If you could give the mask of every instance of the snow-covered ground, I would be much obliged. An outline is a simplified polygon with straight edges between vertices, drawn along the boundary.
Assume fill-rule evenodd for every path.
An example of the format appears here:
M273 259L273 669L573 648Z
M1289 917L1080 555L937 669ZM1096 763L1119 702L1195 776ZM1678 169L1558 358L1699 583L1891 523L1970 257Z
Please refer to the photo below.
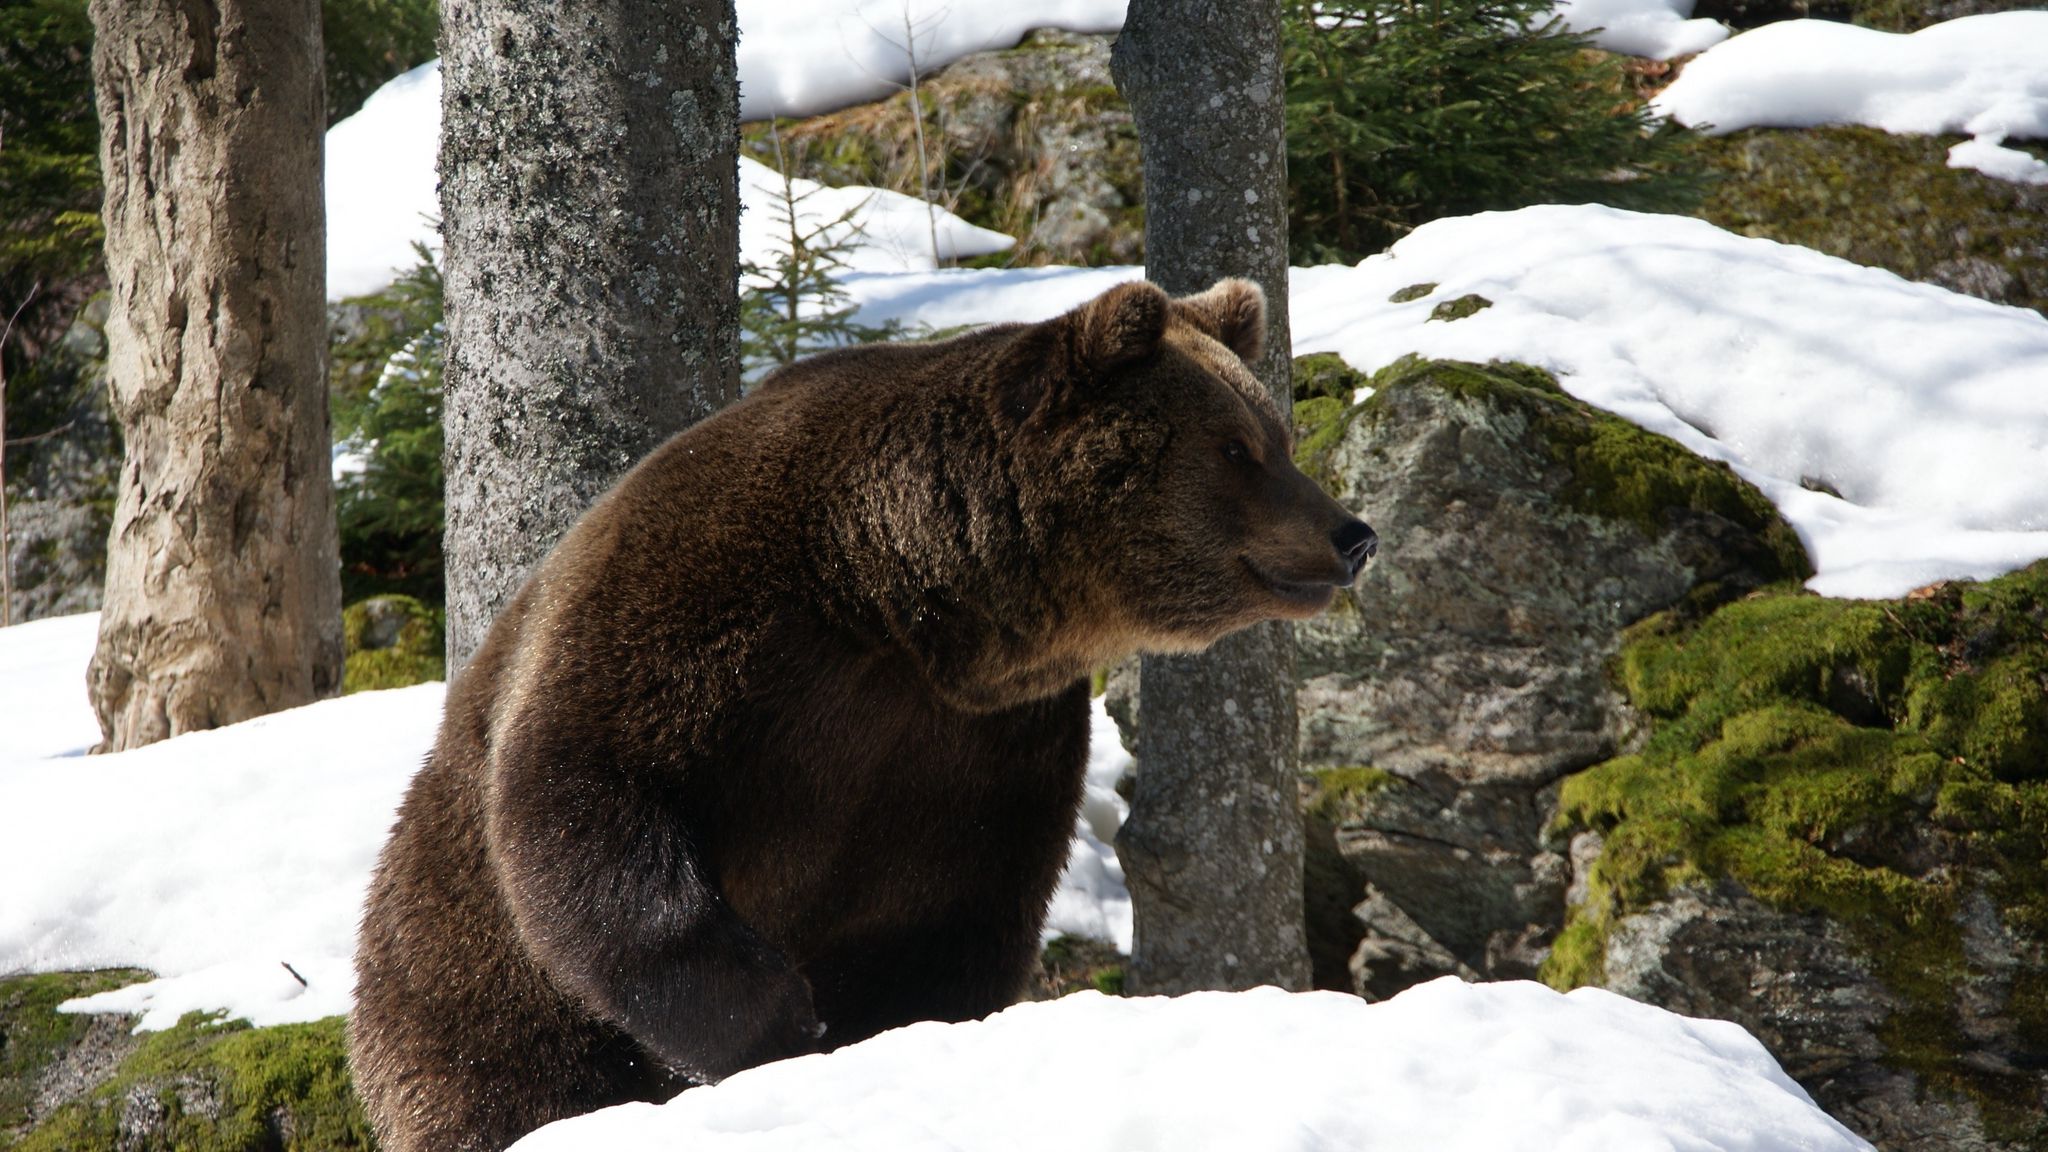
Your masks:
M1730 29L1716 20L1690 18L1695 0L1557 0L1556 13L1573 32L1592 33L1596 44L1609 51L1663 60L1700 52L1728 38Z
M2048 183L2048 163L2004 144L2005 139L2048 140L2048 11L2015 11L1965 17L1903 35L1817 19L1771 23L1725 41L1689 63L1678 79L1652 102L1653 111L1718 134L1749 127L1807 127L1825 124L1869 125L1894 134L1964 133L1974 137L1950 150L1949 164L2024 183Z
M885 97L907 82L913 65L927 75L968 54L1013 46L1034 28L1108 34L1122 27L1126 0L739 0L737 59L744 121L808 116ZM438 60L417 67L379 89L361 109L328 132L325 170L328 240L328 297L334 300L377 291L415 262L414 243L440 251L436 181L441 82ZM933 247L947 260L1001 251L1013 242L939 210L935 227L927 225L924 205L891 192L850 186L817 197L800 211L808 220L824 221L860 205L855 221L875 242L864 247L862 270L901 271L935 267ZM1714 20L1688 19L1694 0L1560 0L1557 12L1570 29L1594 33L1597 43L1612 50L1662 59L1701 50L1727 37L1728 29ZM765 167L741 160L742 258L766 265L774 254L768 240L779 230L780 182Z
M660 1105L628 1104L546 1127L515 1145L518 1152L691 1149L731 1152L992 1152L999 1149L1056 1148L1071 1152L1416 1152L1866 1152L1870 1147L1820 1111L1750 1034L1734 1023L1689 1019L1592 988L1564 995L1528 981L1469 986L1447 976L1376 1005L1336 993L1199 993L1178 998L1115 999L1092 993L1014 1007L978 1023L912 1025L837 1052L766 1065Z
M441 84L438 60L409 71L377 90L357 113L332 127L327 137L328 297L335 300L377 291L416 263L415 243L439 252L436 160ZM848 266L859 271L908 271L934 268L933 242L948 261L1006 250L1014 239L971 224L946 211L892 191L862 187L829 188L798 178L791 189L800 230L806 234L851 212L847 223L827 229L828 241L857 233L861 241L850 248ZM767 266L787 247L788 222L782 180L776 172L747 158L740 158L741 259Z

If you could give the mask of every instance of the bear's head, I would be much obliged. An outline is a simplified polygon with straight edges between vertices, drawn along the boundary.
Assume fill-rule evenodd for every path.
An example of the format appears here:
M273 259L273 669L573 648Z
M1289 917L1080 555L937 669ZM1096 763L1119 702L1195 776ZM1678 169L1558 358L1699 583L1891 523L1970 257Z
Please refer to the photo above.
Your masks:
M1376 549L1375 533L1293 465L1291 421L1250 370L1262 351L1266 324L1265 294L1249 280L1226 279L1201 294L1174 299L1148 281L1119 285L1079 308L1021 332L993 403L1050 534L1042 553L1078 566L1061 583L1086 589L1076 613L1102 634L1099 655L1196 650L1259 620L1309 617L1328 606L1337 588L1350 585Z

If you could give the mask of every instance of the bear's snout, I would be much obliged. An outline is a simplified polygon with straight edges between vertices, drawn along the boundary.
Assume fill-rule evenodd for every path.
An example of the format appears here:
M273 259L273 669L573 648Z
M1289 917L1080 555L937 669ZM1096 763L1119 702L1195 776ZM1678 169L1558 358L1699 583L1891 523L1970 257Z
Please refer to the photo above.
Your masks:
M1347 520L1332 535L1333 545L1348 567L1348 576L1338 586L1348 587L1354 583L1367 562L1377 553L1377 536L1373 529L1363 521L1354 517Z

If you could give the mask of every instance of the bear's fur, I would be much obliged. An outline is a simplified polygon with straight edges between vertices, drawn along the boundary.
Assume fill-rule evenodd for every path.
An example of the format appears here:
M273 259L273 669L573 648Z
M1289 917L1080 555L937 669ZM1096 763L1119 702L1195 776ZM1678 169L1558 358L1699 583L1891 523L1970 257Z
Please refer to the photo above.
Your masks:
M1051 322L995 327L943 342L864 347L823 354L777 372L752 395L660 447L578 521L504 612L450 692L437 745L408 794L372 887L360 940L351 1045L353 1073L385 1151L498 1149L544 1123L625 1100L655 1100L766 1061L849 1043L910 1021L974 1019L1013 1002L1034 967L1041 923L1068 851L1089 737L1086 674L1137 649L1191 651L1253 621L1318 612L1371 552L1371 534L1290 464L1290 424L1245 366L1264 333L1264 296L1243 281L1173 302L1153 284L1126 284Z

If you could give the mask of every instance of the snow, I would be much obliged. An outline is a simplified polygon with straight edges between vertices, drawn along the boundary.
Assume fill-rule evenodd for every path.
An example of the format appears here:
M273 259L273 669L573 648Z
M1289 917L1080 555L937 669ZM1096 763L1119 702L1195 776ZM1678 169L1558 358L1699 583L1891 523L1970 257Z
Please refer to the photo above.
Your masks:
M1560 0L1555 10L1572 32L1593 32L1595 44L1608 51L1663 60L1700 52L1728 38L1730 30L1715 19L1688 19L1694 7L1693 0Z
M2048 321L2028 310L1996 305L1792 246L1737 236L1698 220L1589 206L1543 206L1432 222L1361 265L1293 269L1289 290L1295 355L1334 351L1359 370L1373 372L1404 355L1532 363L1557 372L1566 391L1734 468L1775 503L1806 544L1818 572L1808 587L1831 596L1891 597L1943 578L1990 578L2048 555ZM1140 268L968 270L846 279L863 323L892 318L951 325L1049 317L1141 272ZM1494 301L1492 307L1450 323L1428 319L1437 304L1469 293ZM1425 298L1394 305L1388 296L1418 282L1440 285ZM1842 496L1811 490L1801 481L1826 482Z
M327 240L327 298L335 300L377 292L419 262L413 245L424 244L437 256L441 250L437 172L441 85L438 59L413 69L379 87L356 113L337 123L327 132L324 175Z
M1028 32L1042 27L1106 34L1122 27L1127 0L859 0L738 0L740 35L737 53L743 121L765 120L773 116L805 117L887 97L908 83L913 55L919 75L928 75L964 55L1016 45Z
M2007 139L2048 140L2048 11L2014 11L1963 17L1910 34L1897 34L1820 20L1797 20L1770 24L1735 37L1699 56L1652 104L1653 110L1683 124L1720 134L1748 127L1807 127L1824 124L1863 124L1895 134L1965 133L1974 138L1950 151L1949 164L2028 183L2048 183L2048 164L2002 144Z
M902 45L914 44L919 71L927 73L970 53L1013 46L1032 29L1050 27L1104 33L1122 26L1125 0L1009 0L1001 4L938 3L933 0L743 0L738 6L741 35L737 51L744 120L807 115L885 97L908 79L910 58ZM439 60L412 69L374 92L359 111L329 129L325 170L329 300L374 293L416 263L415 242L439 253L437 171L441 84ZM828 221L867 198L856 219L866 238L851 266L872 271L935 267L923 203L888 191L851 187L820 195L799 209ZM766 242L783 220L773 210L781 194L779 177L742 158L742 259L767 264L774 254ZM938 247L947 260L1005 250L1013 240L938 211Z
M1818 570L1808 587L1832 596L1891 597L1938 579L1994 576L2048 555L2048 320L2028 310L1996 305L1789 245L1734 235L1697 220L1588 206L1546 206L1428 223L1385 253L1356 266L1297 270L1291 283L1295 352L1335 352L1361 371L1374 371L1406 353L1480 361L1510 359L1552 369L1570 393L1733 467L1771 499L1798 532ZM1469 293L1494 301L1492 307L1450 323L1428 319L1435 305ZM1431 282L1440 287L1410 304L1390 304L1387 297L1405 286ZM1842 495L1809 490L1801 480L1825 481Z
M686 1148L754 1152L832 1148L855 1152L958 1152L1026 1148L1113 1152L1225 1148L1234 1152L1709 1152L1858 1152L1871 1147L1821 1112L1753 1037L1734 1023L1689 1019L1593 988L1562 994L1529 982L1468 985L1447 976L1375 1005L1334 992L1288 994L1275 989L1122 1000L1087 991L1052 1002L1021 1004L976 1023L911 1025L832 1053L765 1065L658 1105L628 1104L547 1126L514 1145L517 1152Z
M85 1010L146 1011L143 1029L167 1028L184 1011L221 1009L261 1024L315 1019L347 1010L352 982L349 958L367 880L405 786L420 763L439 720L442 686L434 684L333 700L116 754L87 758L39 759L12 748L0 762L0 812L36 814L35 820L13 820L0 843L0 876L7 877L7 899L0 902L0 973L135 966L150 969L165 979L91 998ZM97 617L89 614L0 631L0 665L43 646L17 666L41 662L51 683L44 702L74 716L85 697L84 676L68 674L90 656ZM45 743L70 749L98 738L88 707L69 732ZM76 648L16 643L16 632L57 630ZM7 731L29 712L7 697Z
M327 147L328 297L338 299L375 292L417 263L416 242L439 252L436 161L441 85L437 60L403 74L375 92L359 112L330 129ZM847 224L827 231L830 238L850 241L847 268L864 271L909 271L935 268L931 231L936 228L939 252L949 261L1002 251L1015 243L1011 237L972 225L943 209L934 209L928 221L926 203L891 191L861 187L830 188L798 178L793 186L799 226L806 233L852 212ZM787 221L780 175L743 156L739 163L742 211L740 235L741 259L769 266L786 246Z
M86 691L87 668L97 641L99 614L91 613L21 623L0 631L0 766L27 760L81 756L101 740L99 726ZM8 963L0 959L0 973L9 970ZM0 837L0 854L5 852L6 837ZM7 805L0 805L0 812L16 811ZM0 876L16 876L0 867Z
M936 228L936 251L948 261L1005 251L1015 243L1013 237L971 224L953 214L897 192L860 186L831 187L800 177L792 177L786 194L782 174L743 156L740 161L742 211L739 228L741 259L767 267L789 251L790 213L794 209L796 230L813 249L842 244L844 272L892 273L935 269L933 233Z

